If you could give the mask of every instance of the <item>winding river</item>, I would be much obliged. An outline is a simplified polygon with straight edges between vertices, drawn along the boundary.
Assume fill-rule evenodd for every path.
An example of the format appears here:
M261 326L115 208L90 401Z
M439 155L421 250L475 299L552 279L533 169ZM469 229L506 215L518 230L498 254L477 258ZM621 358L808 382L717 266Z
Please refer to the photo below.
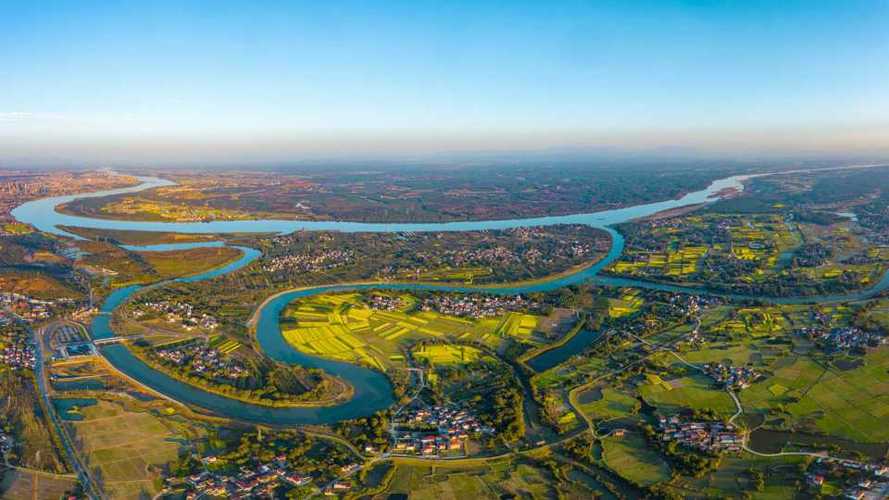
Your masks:
M734 176L715 181L705 189L687 194L677 199L591 213L521 219L435 223L366 223L331 221L259 220L174 223L97 219L58 213L54 208L77 199L128 193L174 184L168 180L140 176L141 185L85 194L46 198L25 203L12 211L14 217L45 232L77 238L59 227L72 226L98 229L190 233L288 233L300 230L358 232L419 232L489 230L567 224L583 224L606 230L612 236L612 245L607 255L596 263L575 273L525 285L461 286L414 284L391 284L330 285L286 292L275 296L265 303L257 315L256 328L257 341L264 354L277 361L322 369L343 379L354 387L354 397L346 403L323 407L267 408L212 394L177 380L149 367L120 344L100 347L102 354L120 371L172 399L226 417L271 425L320 424L366 416L394 404L391 383L382 373L364 367L305 354L288 345L279 331L279 314L294 299L329 292L377 288L515 294L547 291L586 281L606 285L645 288L684 293L713 293L705 289L602 276L597 274L622 254L624 238L610 226L663 211L717 200L719 193L729 189L743 190L743 181L751 176ZM93 338L107 338L115 336L110 326L111 313L142 287L131 286L119 289L109 295L91 326ZM529 361L531 366L539 370L555 365L586 347L596 336L590 332L584 332L576 338ZM876 295L889 287L888 273L870 289L839 296L765 298L774 303L804 303L860 300ZM260 256L260 252L252 248L238 247L243 253L238 260L220 268L174 281L195 282L211 279L244 267ZM220 246L221 242L126 246L133 251L165 251L203 246ZM764 299L742 295L718 294L733 299Z

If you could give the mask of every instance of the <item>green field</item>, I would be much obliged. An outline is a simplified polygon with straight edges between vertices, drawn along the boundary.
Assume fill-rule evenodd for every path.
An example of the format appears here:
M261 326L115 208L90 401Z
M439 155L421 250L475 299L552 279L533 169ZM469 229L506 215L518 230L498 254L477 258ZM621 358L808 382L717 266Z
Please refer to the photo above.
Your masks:
M820 286L847 288L852 284L862 288L878 280L886 261L886 254L869 247L869 243L849 221L825 225L789 220L778 210L769 214L715 213L683 216L666 225L644 221L626 225L627 245L620 259L608 268L611 273L686 283L716 284L720 287L751 291L767 289L769 295L782 295L790 286L805 294L813 294ZM811 244L821 244L834 250L834 254L811 266L798 264L797 254L803 246ZM844 260L841 256L866 253L870 261L854 263ZM702 239L710 240L707 245L701 245Z
M508 313L500 317L473 320L445 315L430 311L394 311L374 310L364 303L360 294L353 293L323 295L295 301L282 313L282 333L288 342L301 351L329 358L365 364L381 370L403 361L400 345L407 341L434 339L468 342L477 341L496 349L507 339L537 345L532 335L539 320L537 316L518 313ZM403 301L412 304L415 300L411 295L405 295Z
M884 346L866 356L863 366L845 371L825 367L808 358L800 357L783 361L773 368L774 375L762 383L757 383L740 394L744 408L766 413L782 407L786 412L779 415L792 418L790 423L801 426L811 431L862 442L879 442L889 440L889 428L885 424L889 414L889 381L886 376L889 366L889 347Z
M209 343L210 347L216 348L218 350L223 354L228 354L232 353L240 348L241 344L233 339L229 339L221 335L216 335L211 338Z
M740 334L748 334L752 336L764 336L782 332L786 330L788 326L787 320L785 319L782 308L778 307L761 307L757 308L744 308L737 311L735 318L726 320L716 328L727 333Z
M683 496L714 498L724 498L729 491L741 498L743 492L750 492L755 499L776 499L799 498L796 484L800 477L797 464L805 461L805 457L794 456L778 457L758 457L748 454L741 456L726 455L722 458L721 467L701 478L684 478L675 484L677 493ZM764 483L763 491L757 491L749 473L750 470L757 470L763 473Z
M637 259L631 262L625 261L618 261L612 266L612 270L617 273L633 273L642 270L660 273L669 276L681 277L695 273L698 269L700 260L707 252L708 248L700 246L687 246L678 249L644 254L645 255L636 254Z
M469 346L441 344L419 346L413 352L413 356L418 359L426 360L432 365L450 365L471 363L477 361L483 357L483 353L478 349Z
M580 406L580 410L592 419L597 420L601 420L625 417L634 414L639 409L639 402L633 397L623 392L607 387L601 389L601 395L599 399L588 402L585 400L594 398L586 398L586 393L579 395Z
M609 299L608 312L609 317L614 318L618 318L632 314L638 311L644 303L643 299L639 297L640 291L636 289L624 289L620 299Z
M646 403L667 411L677 411L683 408L704 409L712 409L723 415L728 416L735 412L735 407L730 397L725 391L715 388L709 379L701 375L696 374L692 376L681 377L667 382L650 380L638 387L639 391Z
M590 491L583 487L573 484L561 484L553 478L550 472L531 463L520 463L504 460L477 466L461 466L457 465L432 467L426 466L398 464L395 472L382 499L391 494L409 494L410 499L451 500L518 498L590 498Z
M670 476L670 468L660 457L658 453L646 442L644 437L636 433L630 432L621 437L609 437L602 440L602 456L605 463L608 467L626 479L641 486L646 486L668 480Z

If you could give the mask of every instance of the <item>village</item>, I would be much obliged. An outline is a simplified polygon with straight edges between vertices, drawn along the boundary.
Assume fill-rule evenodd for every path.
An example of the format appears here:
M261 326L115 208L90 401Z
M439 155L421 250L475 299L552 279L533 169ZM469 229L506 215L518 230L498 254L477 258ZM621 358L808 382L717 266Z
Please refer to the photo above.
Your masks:
M737 367L721 363L708 363L703 366L704 372L722 387L733 390L738 390L747 388L754 382L761 377L760 373L748 367Z
M310 475L295 471L288 465L287 456L277 456L271 463L261 463L251 466L242 466L236 473L215 472L210 469L219 459L213 455L200 459L206 470L183 479L170 477L165 480L167 490L186 489L188 500L206 497L242 498L275 497L276 490L281 486L294 487L310 487L318 491L313 485L314 478ZM322 489L324 494L333 494L348 491L351 487L351 483L345 480L336 480ZM344 477L350 475L358 469L357 463L341 467L340 472Z
M678 416L661 416L658 420L658 430L660 434L660 439L665 442L674 441L681 446L694 449L711 454L717 454L725 452L739 453L745 444L745 438L733 425L717 421L684 421Z
M6 332L4 327L3 333L0 337L0 343L3 347L0 351L0 364L14 370L25 369L33 369L36 362L36 352L28 337L24 333Z
M331 249L320 252L283 255L270 258L263 261L262 269L266 272L274 273L283 271L296 272L317 272L330 270L351 263L354 259L354 252L350 250Z
M433 311L447 315L477 319L498 316L510 311L525 311L539 308L539 304L520 295L504 296L482 295L441 295L437 294L423 299L419 309L425 311Z
M826 493L851 500L877 500L889 498L889 466L870 463L864 463L853 460L824 457L820 457L813 461L805 475L805 482L807 487L817 493L822 494Z
M163 314L168 323L175 323L187 331L190 331L198 327L207 330L215 330L220 325L215 317L205 313L196 313L192 304L181 302L158 301L160 302L147 301L142 303L133 310L132 315L137 319L141 318L147 314L145 310Z
M404 306L404 302L401 297L388 295L377 294L373 294L368 297L365 300L370 308L374 310L387 311L395 311L400 309Z
M439 253L417 252L416 257L421 263L435 267L443 264L455 267L487 265L501 265L505 263L525 263L529 264L550 263L558 259L577 259L591 256L594 252L608 249L576 240L562 242L551 251L545 253L535 246L522 250L511 249L504 246L495 246L486 248L451 250Z
M4 461L8 463L8 455L13 449L15 445L14 437L0 429L0 457L2 457Z
M429 457L460 456L465 455L465 442L471 436L480 434L493 435L494 429L480 425L476 417L465 409L448 406L435 406L407 409L390 423L390 448L393 454L420 455Z
M179 367L186 368L188 371L210 379L219 378L233 380L246 377L249 373L245 366L239 361L227 355L229 352L226 344L216 347L212 347L209 342L204 339L195 339L190 341L178 343L168 347L159 348L148 352L150 356ZM241 345L233 342L231 347L237 348Z
M51 300L38 299L21 294L12 292L0 292L0 308L12 313L29 322L46 320L50 319L56 315L60 309L70 309L75 303L74 299L67 298L62 298Z
M866 331L854 326L842 327L829 329L821 327L809 327L798 330L798 333L806 336L817 343L822 349L829 353L854 350L861 350L870 347L874 347L887 342L887 338L878 333Z

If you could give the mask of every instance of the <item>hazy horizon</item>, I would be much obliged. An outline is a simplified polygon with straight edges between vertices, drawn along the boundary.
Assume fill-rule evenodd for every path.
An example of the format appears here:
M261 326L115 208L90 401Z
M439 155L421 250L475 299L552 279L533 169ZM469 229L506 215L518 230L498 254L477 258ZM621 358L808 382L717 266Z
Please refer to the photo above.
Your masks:
M577 153L702 158L840 158L881 160L889 157L889 89L884 78L889 59L889 4L883 2L773 2L529 3L318 3L158 2L142 5L63 1L37 4L11 2L0 6L0 86L0 166L41 166L246 165L316 161L397 159L504 154Z

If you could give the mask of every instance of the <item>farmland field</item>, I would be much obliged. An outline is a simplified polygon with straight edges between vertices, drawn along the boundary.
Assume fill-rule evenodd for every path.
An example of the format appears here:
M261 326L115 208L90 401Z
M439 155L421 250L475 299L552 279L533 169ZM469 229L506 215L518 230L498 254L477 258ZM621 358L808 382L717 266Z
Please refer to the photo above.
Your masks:
M622 437L609 437L602 440L603 460L608 467L630 481L641 486L647 486L670 478L670 468L651 447L642 436L634 432L630 432Z
M539 320L538 316L513 312L501 316L475 320L441 314L433 311L376 310L367 305L359 293L322 295L293 302L282 314L282 333L287 341L303 352L331 358L364 364L382 370L404 362L400 346L406 342L433 339L447 341L478 342L497 349L506 340L537 345L538 341L532 335ZM405 295L402 302L413 303L415 298Z
M84 419L71 422L77 441L81 443L81 450L91 468L98 469L105 489L115 498L136 498L146 494L152 495L157 493L154 482L156 475L151 469L177 459L180 446L176 441L177 435L161 418L146 412L127 410L118 404L100 400L96 405L83 407L80 411Z
M755 215L715 211L675 218L668 221L642 221L621 226L627 237L627 246L621 258L609 267L611 273L673 282L702 284L722 290L751 292L779 296L789 293L809 295L864 287L874 283L889 262L882 253L870 248L848 220L836 220L829 223L815 223L793 220L791 216L779 213L760 213ZM775 205L774 212L782 212L781 207ZM846 259L855 254L855 259Z
M610 318L618 318L632 314L639 310L642 306L644 302L639 296L639 290L635 289L624 289L620 298L615 298L609 299L608 313Z
M477 349L469 346L455 345L446 345L434 344L419 347L413 351L413 356L418 359L426 360L433 365L441 365L464 364L471 363L477 361L482 357L482 353Z
M697 409L705 409L710 408L723 415L728 416L734 413L735 407L730 397L726 392L714 387L710 380L700 375L694 375L667 381L651 381L639 387L639 391L646 403L663 410L676 411L685 407Z
M68 477L26 472L15 470L6 470L0 477L0 499L19 500L28 498L45 499L62 498L65 493L74 489L77 481L74 476Z
M434 467L399 464L385 494L376 498L384 498L389 494L409 494L411 499L446 500L460 500L481 498L496 499L509 497L518 498L589 498L590 492L584 488L574 484L557 484L547 470L529 463L515 462L506 460L489 463L480 467L458 466L459 465Z
M581 404L580 409L591 418L596 420L618 418L630 415L637 411L639 404L637 400L631 396L623 392L607 387L601 389L597 395L599 399L587 402L586 394L581 394L579 399ZM587 392L592 392L595 390L591 390Z
M763 383L755 384L740 395L745 408L767 412L772 408L783 406L796 423L812 431L862 442L879 442L889 440L889 429L883 424L889 416L889 384L885 376L889 367L889 347L885 346L866 356L864 366L845 371L825 367L807 358L798 358L775 369L774 376Z

